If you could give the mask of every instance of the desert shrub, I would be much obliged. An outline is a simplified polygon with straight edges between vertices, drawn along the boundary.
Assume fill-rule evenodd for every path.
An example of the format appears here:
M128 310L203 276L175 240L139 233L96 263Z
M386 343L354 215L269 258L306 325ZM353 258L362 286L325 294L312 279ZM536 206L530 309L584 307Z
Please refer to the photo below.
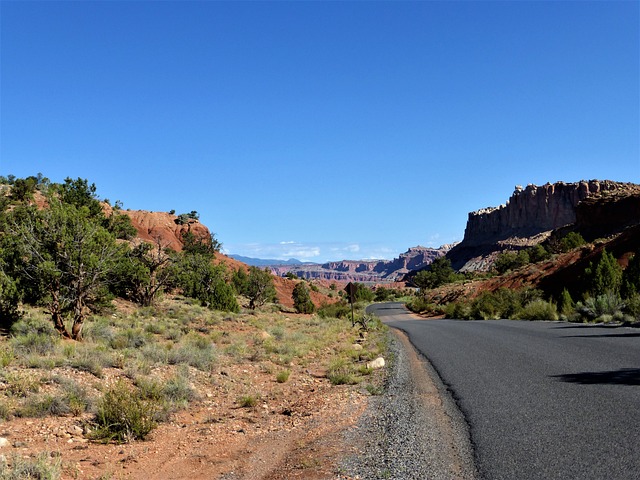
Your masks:
M636 320L640 320L640 293L635 293L626 299L624 311Z
M250 395L244 395L239 398L237 402L240 406L240 407L247 408L251 408L257 405L257 403L261 396L253 394L248 394Z
M525 320L558 320L558 315L556 305L543 299L535 299L524 306L518 313L518 318Z
M123 381L119 381L106 392L98 405L95 421L96 427L92 435L94 439L107 441L128 442L138 439L143 439L157 426L156 416L162 409L163 405L157 400L144 397L139 389L130 388Z
M0 346L0 367L4 368L11 364L15 359L15 355L13 349L8 345Z
M330 304L323 304L318 310L318 315L323 318L346 318L351 315L351 307L344 301L334 303Z
M31 332L24 335L13 336L10 341L14 351L22 354L26 356L31 354L41 356L47 355L54 352L59 342L59 337L57 334L51 335L47 333L39 333Z
M504 288L500 288L494 292L484 292L472 302L470 312L471 318L478 319L483 319L516 318L517 314L522 307L523 299L530 296L514 290Z
M196 399L197 395L196 391L191 387L186 374L178 374L166 381L163 388L163 391L165 398L174 404L186 404Z
M53 380L60 384L62 391L62 396L68 407L69 412L76 416L80 415L91 408L93 401L86 389L76 382L76 381L62 377L55 377Z
M71 413L71 409L68 400L65 396L59 395L57 396L49 394L37 395L29 396L21 407L16 411L16 415L20 417L40 418L48 416L61 416Z
M558 253L564 252L568 252L574 249L586 244L586 242L582 236L582 235L576 232L570 232L559 241L555 248Z
M23 316L19 309L20 296L16 282L1 271L0 272L0 328L4 329L8 329Z
M575 304L568 290L564 288L560 296L558 307L559 312L565 317L568 317L574 312Z
M359 380L356 374L356 371L352 363L348 360L344 358L336 358L330 364L328 370L327 377L333 385L352 385L357 384Z
M626 269L624 270L622 278L622 286L621 293L624 298L629 298L640 293L640 248L631 258Z
M116 350L128 348L136 349L145 345L149 339L149 334L140 329L129 328L118 333L111 339L110 344L111 348Z
M205 371L212 367L216 359L216 354L214 345L208 338L197 334L189 334L184 337L178 346L167 351L167 360L169 364L177 365L178 364L186 364Z
M542 298L542 293L538 290L532 289L514 290L505 288L501 288L493 292L483 292L471 302L462 301L448 304L445 308L444 313L447 318L470 319L482 319L486 320L490 319L511 318L509 319L519 318L524 306L531 302Z
M527 249L528 256L531 262L535 263L547 260L551 257L551 254L543 245L539 244Z
M29 394L38 392L40 387L40 380L34 377L34 376L22 373L17 373L7 372L1 377L6 386L6 392L13 396L22 397L27 397Z
M424 296L420 295L416 295L409 300L406 304L407 308L414 312L419 313L438 314L442 313L442 309L433 303L428 301Z
M466 302L462 301L452 302L445 306L445 317L452 319L471 319L471 313L470 304Z
M293 291L292 296L294 303L294 307L298 313L311 313L315 310L315 306L312 301L309 292L304 282L300 282L294 287Z
M8 403L9 402L3 401L5 400L0 399L0 420L8 420L12 418L12 411Z
M33 317L29 316L24 318L13 324L10 331L11 335L10 343L16 353L45 355L54 351L60 340L59 335L52 326L50 322L38 317Z
M589 321L604 322L611 321L615 315L623 311L625 305L618 295L610 292L594 297L590 297L582 302L578 302L576 306L576 312L583 321Z
M287 369L279 371L276 375L276 381L279 383L284 383L288 381L291 372Z
M530 263L530 257L527 250L520 250L519 252L507 251L500 253L497 257L494 263L494 267L498 273L502 274L508 272L506 271L514 270Z
M115 336L115 331L108 319L101 317L86 325L84 329L84 335L86 339L98 343L110 344L113 340Z
M62 461L60 456L50 456L46 451L33 458L25 458L19 455L14 455L8 463L4 456L0 457L0 479L5 480L57 480L61 478L62 468Z

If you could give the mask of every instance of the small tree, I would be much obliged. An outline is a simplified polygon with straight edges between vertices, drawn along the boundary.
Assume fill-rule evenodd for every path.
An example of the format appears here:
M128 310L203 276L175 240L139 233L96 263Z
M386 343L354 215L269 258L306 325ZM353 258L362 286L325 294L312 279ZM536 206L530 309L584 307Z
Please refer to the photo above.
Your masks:
M125 254L118 263L113 282L115 287L116 293L143 306L148 306L152 305L158 293L167 287L173 281L174 273L171 267L175 256L175 252L168 250L157 237L154 245L143 241Z
M0 328L8 329L18 320L23 316L19 310L19 305L20 297L16 282L0 270Z
M640 250L638 250L630 260L626 269L624 270L622 278L622 289L621 291L623 298L630 298L640 293Z
M558 306L558 309L561 314L565 316L569 316L573 311L575 307L575 304L568 290L564 288L561 294L560 299Z
M238 312L239 306L236 300L233 287L226 282L226 269L223 264L213 265L210 256L199 253L182 253L174 271L175 285L183 290L184 295L200 300L202 304L212 309L225 311Z
M585 271L586 275L591 277L591 290L593 295L596 296L607 293L619 295L622 284L622 269L614 256L603 248L602 256L595 268L592 263Z
M315 310L315 306L312 301L308 290L304 282L300 282L295 286L292 294L292 298L294 302L294 307L298 313L313 313Z
M452 267L450 260L445 257L438 257L429 266L427 270L423 270L417 273L413 281L418 287L424 290L435 288L448 283L455 281L457 277Z
M276 297L276 293L271 273L267 269L263 270L251 265L249 272L244 291L242 293L249 298L250 302L249 307L252 309L261 306L268 301L273 301Z
M122 247L117 244L115 237L96 221L89 207L65 204L52 197L49 201L49 208L42 210L29 209L13 216L8 228L15 241L15 247L19 249L21 261L20 271L24 280L38 287L31 290L47 305L55 327L63 336L81 340L84 321L89 311L102 303L106 293L105 289L115 265L115 260L121 255ZM63 321L63 316L69 312L74 322L70 334Z

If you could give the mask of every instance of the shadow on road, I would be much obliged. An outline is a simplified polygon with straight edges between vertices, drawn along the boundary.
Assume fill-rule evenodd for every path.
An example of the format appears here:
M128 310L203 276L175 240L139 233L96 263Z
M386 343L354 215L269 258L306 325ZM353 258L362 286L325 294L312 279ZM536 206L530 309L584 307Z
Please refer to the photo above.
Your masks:
M631 368L629 369L622 369L614 371L592 372L586 372L571 374L555 375L551 377L557 378L561 381L569 383L574 383L586 385L593 384L629 385L640 385L640 368Z
M623 338L640 337L640 333L622 333L618 334L612 334L590 335L575 335L565 336L561 338L601 338L618 337Z

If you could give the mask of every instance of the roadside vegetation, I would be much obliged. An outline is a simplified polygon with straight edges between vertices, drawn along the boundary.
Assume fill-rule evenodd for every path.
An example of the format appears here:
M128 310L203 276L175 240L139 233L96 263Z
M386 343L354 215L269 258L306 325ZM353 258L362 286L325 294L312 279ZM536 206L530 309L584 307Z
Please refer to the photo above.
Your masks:
M201 239L187 232L181 253L169 249L158 240L153 244L136 241L133 226L117 204L108 215L95 194L95 186L81 179L55 184L40 175L26 179L0 178L0 422L24 418L62 417L75 419L84 439L96 442L128 442L145 438L158 426L182 410L203 400L204 391L220 389L227 395L236 391L235 403L238 408L252 408L260 402L284 395L283 388L307 377L310 369L331 386L350 385L364 393L379 391L383 376L366 367L367 362L386 353L386 327L377 319L364 315L363 308L375 294L363 285L355 311L355 326L350 319L351 309L344 302L316 307L308 292L318 287L300 280L294 291L294 312L277 304L272 275L258 268L231 270L213 259L222 246L213 236ZM20 478L19 469L30 468L59 472L59 465L49 462L43 468L41 459L26 466L21 459L3 458L0 464L0 478ZM197 211L177 217L177 223L197 220ZM263 380L245 374L249 365ZM44 473L32 478L57 478Z
M413 280L420 290L407 303L408 308L416 312L461 319L498 319L502 318L532 320L563 320L575 322L617 323L632 323L640 321L640 250L632 256L626 269L622 268L613 255L604 248L599 259L585 268L581 275L582 284L586 286L583 290L571 293L565 288L557 298L547 297L541 290L526 288L516 290L504 288L480 293L477 297L445 303L435 303L429 294L433 289L452 283L465 283L469 278L454 271L449 261L444 257L433 262L430 269L417 274ZM505 251L497 256L494 263L494 275L506 274L534 263L551 260L554 256L583 246L586 242L578 233L572 232L562 238L553 240L545 245L539 245L518 251Z

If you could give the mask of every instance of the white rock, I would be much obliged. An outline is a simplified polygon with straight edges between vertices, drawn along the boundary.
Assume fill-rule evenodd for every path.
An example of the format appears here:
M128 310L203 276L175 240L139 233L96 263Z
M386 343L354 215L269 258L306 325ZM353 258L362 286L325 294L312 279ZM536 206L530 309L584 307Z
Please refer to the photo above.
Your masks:
M10 443L8 439L3 437L0 437L0 448L10 446Z
M352 347L354 350L359 351L363 350L363 349L362 345L358 344L353 344Z
M384 358L380 357L379 357L374 360L367 363L367 368L372 369L379 369L384 367L385 366L385 362Z

